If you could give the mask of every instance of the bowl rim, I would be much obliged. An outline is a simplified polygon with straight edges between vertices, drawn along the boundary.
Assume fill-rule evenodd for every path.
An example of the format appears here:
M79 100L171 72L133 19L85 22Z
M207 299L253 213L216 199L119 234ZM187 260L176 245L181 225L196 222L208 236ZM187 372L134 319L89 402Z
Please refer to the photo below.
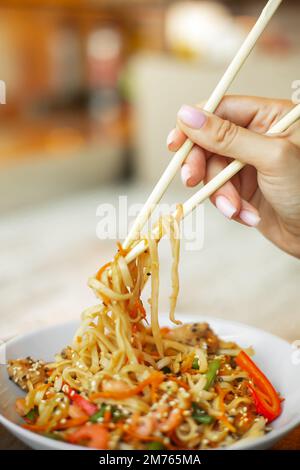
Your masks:
M6 428L19 438L24 439L26 442L31 441L35 441L41 446L47 447L51 440L53 444L53 447L59 450L94 450L83 446L78 446L65 442L55 441L49 438L33 432L24 428L5 417L0 412L0 423ZM270 441L275 441L287 434L300 424L300 412L290 423L279 429L274 429L269 433L261 437L253 439L239 441L230 446L217 448L216 450L223 450L254 449L256 444L262 445ZM177 316L191 319L195 318L199 321L215 322L221 325L230 325L246 330L250 330L255 333L263 334L270 339L281 343L285 346L291 346L288 341L274 334L254 326L235 320L229 320L207 315L199 315L195 313L191 314L182 313ZM43 332L54 330L58 328L69 328L74 324L74 330L80 321L74 319L68 321L45 326L32 331L18 334L4 343L0 344L0 354L8 345L12 346L19 341L29 339ZM164 319L166 315L162 314Z

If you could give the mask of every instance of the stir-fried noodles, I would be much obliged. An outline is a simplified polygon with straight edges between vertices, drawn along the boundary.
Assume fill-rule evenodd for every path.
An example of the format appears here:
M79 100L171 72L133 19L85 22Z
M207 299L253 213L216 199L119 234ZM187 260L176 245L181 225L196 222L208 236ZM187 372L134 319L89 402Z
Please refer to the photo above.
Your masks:
M100 303L84 311L72 344L56 356L55 362L47 364L27 358L9 362L9 376L27 392L25 398L17 399L17 410L25 419L24 427L52 438L100 449L203 449L229 445L241 439L262 436L268 429L266 425L280 414L280 401L276 392L268 380L239 346L234 343L221 341L206 323L182 325L174 318L179 287L178 272L180 207L177 218L169 217L161 218L157 226L158 238L147 236L148 249L127 265L126 252L121 247L111 263L105 264L89 282ZM159 270L158 241L167 231L170 237L172 256L172 290L170 298L170 320L177 325L174 329L160 327L158 302L159 294ZM143 289L149 278L151 283L150 315L151 321L147 322L145 308L141 299Z

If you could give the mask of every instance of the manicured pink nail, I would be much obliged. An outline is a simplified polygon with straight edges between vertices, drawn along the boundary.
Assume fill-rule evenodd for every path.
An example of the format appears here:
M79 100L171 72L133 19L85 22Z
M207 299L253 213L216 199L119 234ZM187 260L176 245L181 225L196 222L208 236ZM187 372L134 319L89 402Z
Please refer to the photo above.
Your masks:
M178 116L181 121L188 126L193 128L198 129L202 128L205 123L207 119L206 115L200 110L197 109L186 105L185 105L180 108L180 109L178 113Z
M182 181L185 186L188 186L188 183L191 177L192 177L192 173L190 168L189 165L185 164L182 166L181 173L181 177Z
M245 223L250 226L255 227L258 225L261 219L258 214L255 213L247 210L242 210L239 215L240 219Z
M174 141L176 137L177 131L176 129L172 129L168 135L167 140L167 146L169 147Z
M216 206L224 216L230 219L231 219L237 210L233 205L226 197L222 196L218 196L216 199Z

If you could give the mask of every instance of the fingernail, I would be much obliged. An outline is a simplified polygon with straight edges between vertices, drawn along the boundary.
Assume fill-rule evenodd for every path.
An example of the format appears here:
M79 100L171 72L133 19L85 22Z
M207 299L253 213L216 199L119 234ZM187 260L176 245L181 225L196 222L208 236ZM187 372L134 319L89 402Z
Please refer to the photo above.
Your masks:
M193 128L200 129L205 124L206 120L206 116L202 111L192 107L185 105L180 108L180 109L178 113L178 116L181 121L188 126Z
M245 223L250 226L255 227L258 225L261 219L258 214L255 213L250 211L244 210L242 210L239 215L240 219Z
M233 205L226 197L222 196L218 196L216 199L216 206L224 216L230 219L231 219L237 210Z
M169 147L174 141L176 137L176 129L172 129L168 135L167 140L167 146Z
M181 177L182 181L185 186L188 186L188 183L191 177L192 177L192 173L190 168L189 165L185 164L182 166L181 173Z

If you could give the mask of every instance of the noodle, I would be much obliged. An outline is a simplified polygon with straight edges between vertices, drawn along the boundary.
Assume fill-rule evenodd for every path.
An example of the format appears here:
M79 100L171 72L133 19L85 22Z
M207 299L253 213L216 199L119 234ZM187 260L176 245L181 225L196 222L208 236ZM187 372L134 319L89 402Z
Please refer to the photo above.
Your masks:
M128 265L125 251L120 248L113 261L104 266L87 282L101 301L98 305L85 309L81 316L81 323L74 336L73 343L56 356L56 361L43 365L31 362L26 375L25 387L28 391L25 398L17 401L18 410L25 419L27 428L40 433L47 432L68 442L75 442L89 446L89 442L76 441L77 431L89 421L89 433L101 428L106 430L107 442L99 444L99 448L120 449L147 449L150 445L170 449L185 448L202 449L228 445L244 437L250 438L266 433L266 421L255 409L255 404L248 387L249 375L233 362L241 350L236 344L221 341L206 324L185 325L171 330L159 326L159 269L158 240L165 234L169 234L172 254L170 308L169 319L178 326L181 322L174 319L179 289L178 267L179 259L179 221L182 216L182 209L179 205L176 217L161 217L156 227L160 233L157 240L150 233L146 241L148 250ZM145 309L141 297L143 288L151 276L150 327L147 322ZM13 380L23 365L22 360L14 362L12 373ZM31 376L36 370L40 375L31 380ZM131 250L139 240L130 245ZM30 413L34 415L32 420L28 418Z

